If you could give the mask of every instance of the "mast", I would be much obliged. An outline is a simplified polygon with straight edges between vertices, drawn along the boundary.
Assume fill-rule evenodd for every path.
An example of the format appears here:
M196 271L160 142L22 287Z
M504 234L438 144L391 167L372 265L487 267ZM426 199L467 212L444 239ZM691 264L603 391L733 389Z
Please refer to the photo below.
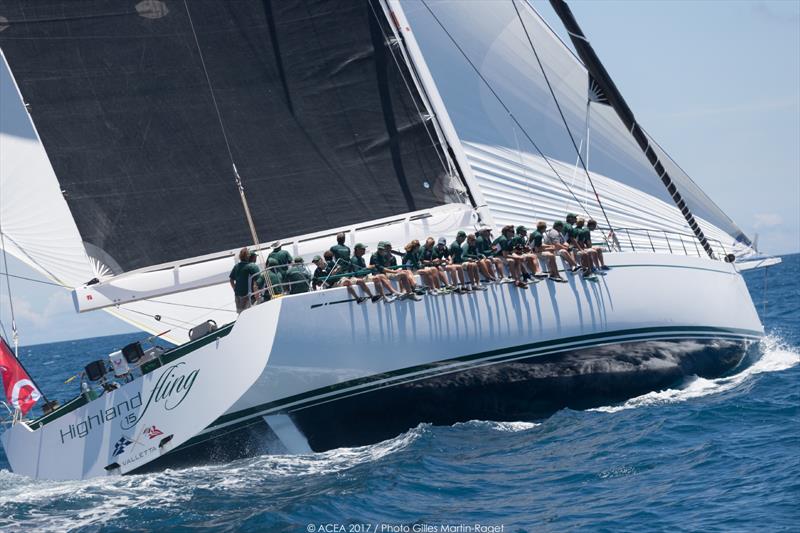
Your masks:
M660 161L656 152L650 144L646 135L635 119L634 115L582 31L570 9L564 0L549 0L552 6L567 30L578 55L588 71L590 76L604 94L611 106L634 138L684 217L686 221L710 258L715 259L714 253L704 234L667 171Z

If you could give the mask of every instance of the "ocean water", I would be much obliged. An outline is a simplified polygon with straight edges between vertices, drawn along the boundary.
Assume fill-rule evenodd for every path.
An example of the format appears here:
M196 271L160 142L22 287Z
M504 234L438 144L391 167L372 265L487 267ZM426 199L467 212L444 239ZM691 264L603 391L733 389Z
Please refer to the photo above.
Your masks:
M546 419L508 423L473 421L444 428L423 424L391 440L370 446L299 456L262 456L232 463L135 476L75 482L36 481L10 473L5 455L0 455L0 530L60 530L97 531L148 530L291 531L360 533L470 531L502 532L523 531L799 531L800 525L800 255L793 255L769 270L765 312L763 270L745 276L768 333L758 356L729 376L711 380L691 378L668 389L588 411L563 410ZM62 399L74 393L75 384L63 385L68 371L125 343L137 335L107 337L24 348L23 359L46 391Z

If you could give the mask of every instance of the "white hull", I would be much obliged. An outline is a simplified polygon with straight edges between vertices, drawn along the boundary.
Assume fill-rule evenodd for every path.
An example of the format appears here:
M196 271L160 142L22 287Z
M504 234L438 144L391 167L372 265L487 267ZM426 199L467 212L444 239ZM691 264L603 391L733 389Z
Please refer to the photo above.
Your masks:
M427 296L421 301L357 304L341 289L283 297L247 310L218 340L178 360L197 364L208 388L188 399L193 407L185 413L196 429L179 452L193 452L214 440L219 453L235 447L230 434L249 427L265 430L291 451L319 450L338 444L351 444L384 436L408 423L445 422L463 417L505 418L534 415L525 402L536 378L562 378L574 374L613 376L620 387L638 381L638 387L656 386L683 373L721 372L735 366L744 354L743 349L764 333L744 282L731 264L692 257L645 254L606 254L613 269L596 283L570 276L567 285L543 281L523 291L509 284L490 286L487 292L465 295ZM97 404L114 402L119 390L31 432L19 423L6 433L3 440L14 470L36 477L86 477L104 474L117 434L111 430L89 434L82 449L68 450L82 466L65 470L31 457L27 443L20 449L14 436L21 432L40 433L39 447L64 457L66 450L56 429L81 418ZM469 409L447 404L468 390L470 400L489 394ZM155 415L147 423L171 428L178 422ZM382 429L370 428L382 417L401 421ZM364 426L360 436L348 435L350 422ZM402 400L407 412L386 412ZM565 402L579 406L581 399L566 394ZM646 374L657 374L660 380L647 381ZM500 398L497 391L505 389L510 397ZM558 354L569 354L570 361L557 359ZM213 355L201 361L198 357L213 350ZM547 363L532 370L532 361ZM428 405L413 405L415 397ZM144 377L159 376L160 368Z

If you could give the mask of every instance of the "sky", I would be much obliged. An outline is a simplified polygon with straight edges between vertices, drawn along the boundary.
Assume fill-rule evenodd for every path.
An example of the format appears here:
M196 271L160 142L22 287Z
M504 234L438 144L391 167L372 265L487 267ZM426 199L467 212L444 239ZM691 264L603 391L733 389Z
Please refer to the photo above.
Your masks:
M571 0L570 5L579 23L642 125L749 236L759 233L759 248L767 254L786 254L800 251L800 29L800 1L589 1ZM20 341L23 345L136 331L103 311L76 315L69 291L13 278L11 284ZM10 312L5 280L0 275L0 320L10 329ZM38 279L45 279L9 256L10 273ZM561 26L545 1L533 2L555 30Z

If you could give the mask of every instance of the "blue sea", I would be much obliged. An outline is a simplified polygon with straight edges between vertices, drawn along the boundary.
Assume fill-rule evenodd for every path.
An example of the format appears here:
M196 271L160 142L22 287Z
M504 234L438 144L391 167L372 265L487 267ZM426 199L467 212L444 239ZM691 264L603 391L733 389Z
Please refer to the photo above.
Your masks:
M0 530L75 530L79 531L164 530L264 531L374 533L402 532L629 531L799 531L800 523L800 255L792 255L768 271L765 307L763 270L746 274L748 285L769 334L759 356L733 374L719 379L688 379L669 389L589 411L563 410L546 419L501 423L478 420L443 428L422 424L391 440L369 446L301 456L263 456L231 463L135 476L76 482L36 481L10 473L5 455L0 455ZM64 399L76 393L77 385L63 383L71 371L141 336L127 335L32 346L22 350L22 358L49 395Z

